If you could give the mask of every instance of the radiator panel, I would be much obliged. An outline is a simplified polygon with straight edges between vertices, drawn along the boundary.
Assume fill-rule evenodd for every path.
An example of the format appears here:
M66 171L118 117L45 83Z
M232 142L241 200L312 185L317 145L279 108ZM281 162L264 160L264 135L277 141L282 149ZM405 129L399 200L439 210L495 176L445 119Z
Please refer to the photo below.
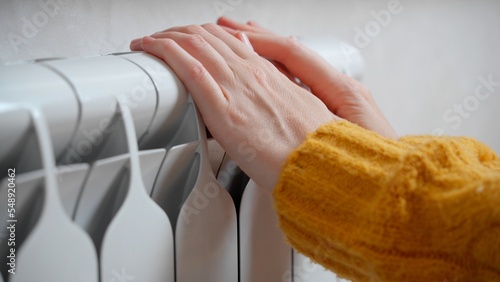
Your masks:
M295 254L286 243L273 210L272 197L250 181L228 158L214 140L207 140L204 124L185 88L169 67L160 60L144 53L132 52L83 58L45 60L0 67L0 168L5 171L10 168L16 168L17 202L17 255L28 249L34 256L17 261L21 275L8 274L7 256L10 251L2 238L0 249L0 281L21 281L35 277L46 277L52 281L61 281L79 272L78 268L88 268L87 281L145 281L187 281L247 282L256 281L336 281L335 275ZM304 39L305 43L317 50L336 67L359 78L362 68L360 53L351 53L346 57L339 42L324 42ZM39 231L46 223L49 212L52 224L61 223L70 238L82 238L78 246L87 251L74 253L62 251L54 242L55 238L65 238L64 234L52 235ZM128 202L133 175L140 175L148 200L135 206ZM47 272L49 268L56 269L51 263L51 254L36 253L34 246L46 239L48 246L57 249L63 271L58 274ZM0 218L4 227L9 219L7 195L8 179L2 175L0 191ZM143 214L158 214L162 232L151 234L153 227L137 232L148 220ZM135 156L124 136L133 129L139 170L133 169L131 163ZM45 139L33 122L34 112L43 117L39 122L47 133ZM132 114L129 124L121 117L120 104ZM146 252L138 244L157 244L157 249ZM40 153L40 139L49 145ZM69 264L82 256L80 265Z

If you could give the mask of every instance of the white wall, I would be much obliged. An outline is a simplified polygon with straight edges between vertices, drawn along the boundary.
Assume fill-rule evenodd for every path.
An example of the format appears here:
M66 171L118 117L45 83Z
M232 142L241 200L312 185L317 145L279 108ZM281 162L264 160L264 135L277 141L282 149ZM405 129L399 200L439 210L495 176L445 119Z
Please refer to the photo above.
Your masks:
M500 152L500 130L497 124L500 119L500 86L491 87L490 96L481 100L475 98L475 90L481 83L479 77L487 79L490 75L493 81L500 82L500 1L463 1L400 0L389 21L378 24L374 15L382 10L388 11L389 2L398 0L363 1L333 0L329 1L285 0L198 0L194 1L168 0L112 0L66 0L4 1L0 2L0 61L5 63L36 58L91 55L128 50L128 40L172 26L214 21L221 12L216 7L226 5L224 14L238 20L255 20L277 32L289 35L336 36L361 48L367 64L364 81L372 90L381 107L400 134L426 134L440 131L446 134L474 136ZM371 30L371 38L355 41L359 36L355 28ZM465 106L463 113L454 112L460 105ZM482 88L479 93L488 96L487 88ZM44 10L43 3L51 4Z

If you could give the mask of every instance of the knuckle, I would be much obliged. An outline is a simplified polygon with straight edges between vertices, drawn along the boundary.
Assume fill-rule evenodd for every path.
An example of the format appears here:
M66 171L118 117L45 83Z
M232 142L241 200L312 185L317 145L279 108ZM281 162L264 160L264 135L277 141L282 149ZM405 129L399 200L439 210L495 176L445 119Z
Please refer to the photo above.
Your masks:
M199 34L203 32L204 30L204 28L199 25L189 25L185 27L185 31L188 33L193 34Z
M186 39L188 45L193 48L198 49L202 49L206 44L206 43L203 37L199 34L190 34Z
M268 76L265 70L262 68L258 66L254 65L248 65L247 68L248 71L252 76L255 80L262 84L268 83L267 82L267 80Z
M207 74L205 69L203 65L198 61L192 61L187 67L188 74L193 80L198 81L203 80L206 76Z
M175 44L176 44L174 40L169 38L163 38L165 39L161 39L161 41L160 41L162 49L167 50L168 50L172 49Z
M207 24L203 24L202 26L205 30L212 31L218 30L221 29L219 26L213 23L205 23Z
M231 130L234 130L238 128L242 128L246 126L246 121L247 119L245 115L241 110L237 110L237 105L235 105L234 101L232 101L233 103L228 104L228 108L226 112L227 114L227 119L230 123Z

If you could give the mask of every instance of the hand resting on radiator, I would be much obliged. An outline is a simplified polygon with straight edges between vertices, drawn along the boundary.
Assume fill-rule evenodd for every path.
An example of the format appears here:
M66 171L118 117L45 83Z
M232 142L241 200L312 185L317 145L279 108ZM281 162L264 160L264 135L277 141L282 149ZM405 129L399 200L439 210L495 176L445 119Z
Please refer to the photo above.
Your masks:
M308 133L312 133L321 125L330 122L345 119L389 137L396 137L395 133L375 104L368 90L360 83L336 70L329 65L318 55L302 46L293 39L275 35L254 25L244 25L221 18L218 23L225 28L214 24L196 25L171 28L131 42L131 49L136 51L141 50L148 52L164 60L184 83L198 107L208 128L214 137L247 174L262 187L271 191L276 184L281 167L292 150L304 141ZM311 92L297 85L284 75L268 60L262 57L269 58L282 64L296 77L311 88ZM247 37L256 51L244 43Z
M315 52L303 46L293 37L285 37L276 35L253 22L242 24L221 16L217 23L230 33L238 37L244 32L254 50L261 56L279 63L278 67L283 66L290 77L297 78L311 89L312 94L316 96L329 108L331 112L342 118L378 133L386 137L396 139L397 135L377 106L368 88L361 83L339 71L334 68Z
M295 249L343 277L356 281L500 281L500 251L498 241L500 234L500 160L491 149L473 139L430 136L406 136L399 139L378 108L366 87L331 67L316 54L302 46L295 39L278 36L251 23L245 25L221 17L216 25L212 24L175 27L131 42L131 49L146 51L164 60L182 80L196 103L210 132L248 175L263 188L272 191L280 226L288 241ZM310 91L296 84L295 77L309 87Z

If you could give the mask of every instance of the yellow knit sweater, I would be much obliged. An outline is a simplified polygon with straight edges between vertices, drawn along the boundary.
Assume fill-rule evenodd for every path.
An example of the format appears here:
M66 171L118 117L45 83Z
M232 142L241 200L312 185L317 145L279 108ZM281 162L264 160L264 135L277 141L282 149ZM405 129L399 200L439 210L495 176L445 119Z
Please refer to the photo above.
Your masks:
M354 281L440 282L485 281L500 281L500 161L493 151L481 143L472 139L457 137L413 136L390 140L348 122L337 122L322 126L291 154L283 168L274 196L281 227L291 245L296 249L341 276Z

